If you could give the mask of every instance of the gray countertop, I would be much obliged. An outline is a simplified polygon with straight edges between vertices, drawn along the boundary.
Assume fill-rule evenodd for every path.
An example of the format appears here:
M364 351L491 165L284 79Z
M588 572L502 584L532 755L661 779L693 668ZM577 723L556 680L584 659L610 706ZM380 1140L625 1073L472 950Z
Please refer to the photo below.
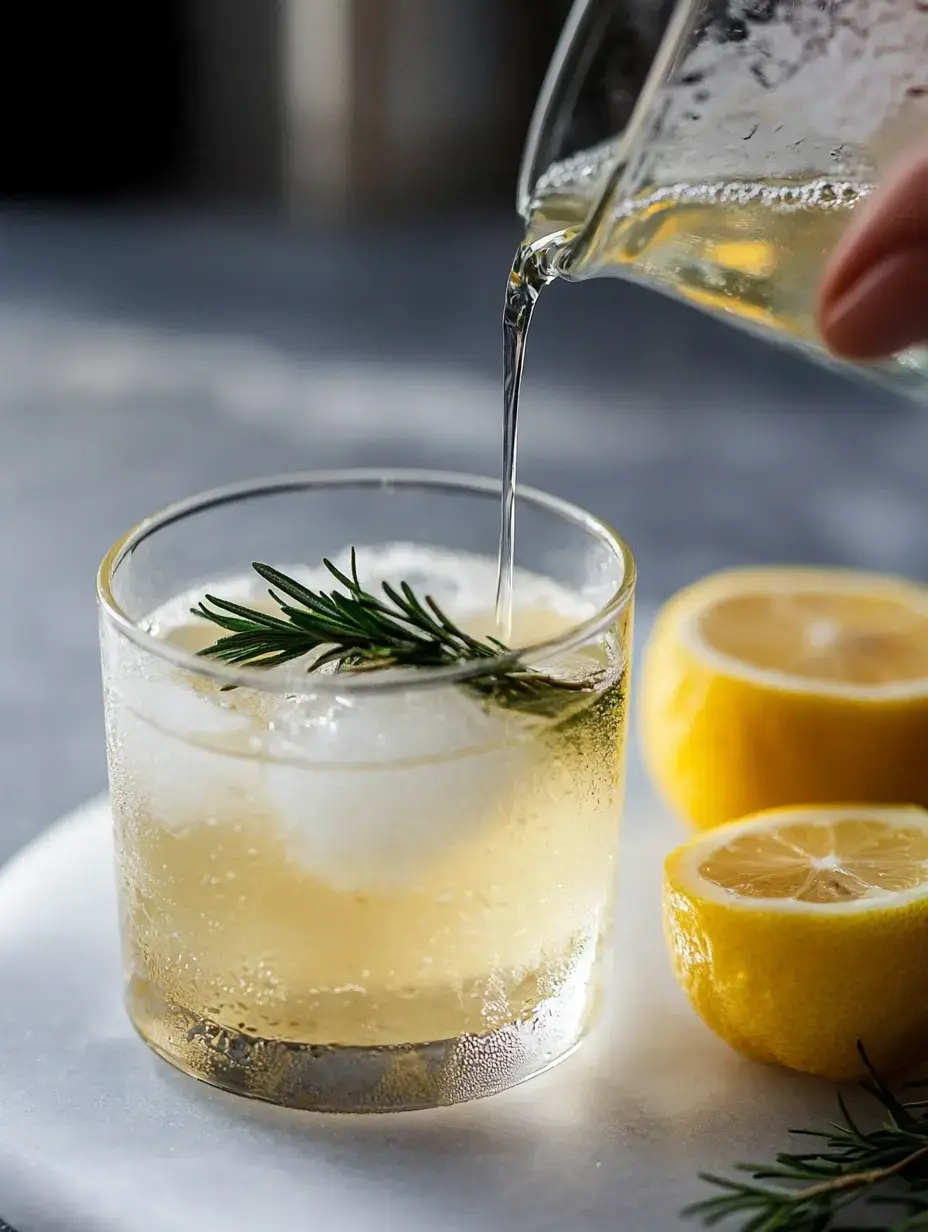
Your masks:
M6 652L0 674L0 772L6 804L0 860L67 808L103 788L105 778L93 594L94 571L108 545L140 517L181 496L233 479L294 469L362 464L429 465L497 474L500 421L500 300L516 227L495 220L347 236L288 232L254 223L161 218L58 218L8 214L0 219L0 502L6 557L0 627ZM928 415L879 392L844 382L661 298L624 284L555 287L543 300L530 350L521 437L522 479L583 503L622 530L639 557L642 596L649 605L707 569L750 561L835 562L927 575ZM438 274L452 291L443 303Z

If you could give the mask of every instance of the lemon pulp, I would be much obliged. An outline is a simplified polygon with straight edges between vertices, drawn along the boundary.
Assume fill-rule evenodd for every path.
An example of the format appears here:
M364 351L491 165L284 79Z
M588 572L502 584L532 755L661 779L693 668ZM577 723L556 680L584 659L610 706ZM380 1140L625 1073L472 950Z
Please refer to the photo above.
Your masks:
M845 816L817 824L794 822L770 831L748 832L736 836L704 859L699 866L699 877L735 894L751 898L791 900L801 903L825 904L875 899L920 886L928 880L928 834L917 828L893 827L866 817Z
M904 599L847 590L792 590L739 594L710 603L700 614L697 623L699 637L705 645L742 664L805 681L812 688L818 682L865 686L928 681L928 608L915 607Z

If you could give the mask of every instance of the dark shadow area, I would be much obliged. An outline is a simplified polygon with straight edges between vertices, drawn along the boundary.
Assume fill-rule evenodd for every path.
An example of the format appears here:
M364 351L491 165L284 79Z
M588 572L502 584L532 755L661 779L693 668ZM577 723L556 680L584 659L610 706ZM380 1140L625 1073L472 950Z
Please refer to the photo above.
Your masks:
M186 160L184 119L190 92L189 50L184 31L184 0L150 0L137 5L124 5L113 0L78 5L7 5L0 25L0 197L16 200L93 202L163 194L177 181Z

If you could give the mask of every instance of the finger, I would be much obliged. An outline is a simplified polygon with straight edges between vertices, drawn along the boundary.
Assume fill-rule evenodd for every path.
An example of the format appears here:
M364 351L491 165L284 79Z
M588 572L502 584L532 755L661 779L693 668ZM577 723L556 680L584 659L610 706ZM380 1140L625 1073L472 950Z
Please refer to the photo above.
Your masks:
M819 294L822 307L825 312L858 281L886 257L903 251L928 250L928 153L923 146L920 151L898 164L888 180L856 213L829 260Z
M819 328L826 345L837 354L852 360L864 361L884 358L914 344L928 341L928 243L926 246L892 251L863 267L863 272L836 297L825 301L820 307Z

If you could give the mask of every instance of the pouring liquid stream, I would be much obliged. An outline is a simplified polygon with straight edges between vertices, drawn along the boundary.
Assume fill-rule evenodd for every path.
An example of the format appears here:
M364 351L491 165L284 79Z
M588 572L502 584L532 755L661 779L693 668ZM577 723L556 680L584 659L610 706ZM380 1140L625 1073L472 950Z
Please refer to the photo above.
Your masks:
M625 164L615 158L611 145L583 156L578 164L569 161L551 168L534 204L526 235L517 250L507 282L503 316L503 444L501 514L497 590L495 612L498 635L505 642L511 635L519 403L527 338L538 297L543 288L559 277L569 277L574 262L600 233L610 209L614 193L623 173Z
M507 283L503 316L503 435L501 507L497 587L495 613L498 636L508 643L512 630L513 567L515 538L517 453L519 403L527 338L538 296L543 288L555 278L555 270L545 258L544 250L540 253L527 243L523 243L517 252Z

